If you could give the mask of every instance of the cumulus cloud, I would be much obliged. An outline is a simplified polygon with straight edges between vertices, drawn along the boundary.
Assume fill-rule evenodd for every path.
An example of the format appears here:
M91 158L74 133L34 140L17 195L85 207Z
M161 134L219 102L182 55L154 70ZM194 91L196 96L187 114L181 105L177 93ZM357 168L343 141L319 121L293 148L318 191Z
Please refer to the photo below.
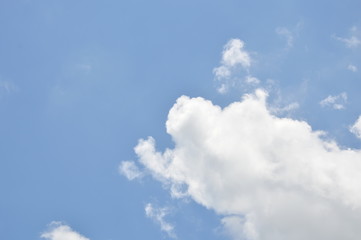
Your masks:
M222 82L220 87L217 89L221 93L225 93L233 83L234 86L235 82L232 82L232 78L240 72L244 71L246 76L244 79L246 83L254 84L259 82L259 80L249 74L249 70L251 66L252 61L249 52L244 49L245 44L242 40L238 39L230 39L224 47L222 54L221 66L212 69L216 79Z
M347 67L347 69L353 72L357 72L358 68L354 65L353 64L349 64Z
M169 237L174 238L176 238L176 236L174 232L174 226L166 221L165 218L169 213L169 209L167 208L158 208L154 207L151 203L149 203L145 206L145 210L146 216L150 218L154 221L160 226L161 230L167 233Z
M141 178L143 174L142 173L133 161L122 161L119 167L119 173L125 176L128 180L132 180L137 178Z
M347 95L344 91L343 93L334 96L330 95L324 99L320 101L320 105L323 107L332 107L333 109L340 110L345 108L345 106L344 106L347 102Z
M360 34L358 28L355 26L353 26L350 30L350 32L349 37L341 37L335 36L335 40L336 39L344 43L346 47L351 48L356 48L360 46L361 46L361 41L359 36Z
M245 95L241 101L233 103L223 109L202 98L180 97L170 111L166 122L167 132L171 135L175 145L173 149L167 149L163 152L156 151L154 138L142 139L135 148L139 160L153 175L157 179L169 187L170 193L175 197L187 196L208 209L212 209L223 218L222 223L227 232L235 239L243 239L254 240L258 239L277 240L282 239L293 240L316 239L320 240L359 239L361 219L361 151L357 149L342 149L333 141L325 140L324 132L314 131L307 122L273 116L267 108L267 92L258 89L254 94ZM155 216L163 214L152 213L153 208L149 204L148 209L149 215Z
M81 235L73 230L68 226L63 224L60 222L52 222L48 231L47 231L42 234L41 233L41 238L47 239L50 240L89 240L89 239Z
M350 127L350 131L357 137L361 139L361 115L360 115L356 122Z

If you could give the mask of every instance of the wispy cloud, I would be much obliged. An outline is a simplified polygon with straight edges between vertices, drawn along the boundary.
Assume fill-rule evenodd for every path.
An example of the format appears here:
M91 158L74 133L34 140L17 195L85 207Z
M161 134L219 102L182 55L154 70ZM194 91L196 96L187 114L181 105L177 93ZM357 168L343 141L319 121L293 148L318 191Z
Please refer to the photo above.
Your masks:
M303 22L301 21L299 21L296 25L290 28L284 27L277 27L275 30L276 34L278 35L286 41L286 46L283 48L286 50L293 48L295 40L298 37L303 26Z
M356 48L360 46L361 46L360 33L357 27L355 26L353 26L350 30L350 32L348 37L342 37L334 36L335 39L344 43L346 47L351 48Z
M353 72L357 72L358 70L358 69L355 65L351 64L350 63L347 67L347 69Z
M246 75L245 81L246 83L256 85L260 83L260 80L257 78L253 76L249 75L247 77Z
M52 222L49 226L49 230L48 230L42 234L41 233L41 238L47 239L50 240L89 240L89 238L87 238L78 233L73 230L68 226L60 222Z
M272 107L270 108L270 112L271 112L275 114L282 114L291 112L299 108L299 104L300 103L295 102L291 103L285 106L281 107Z
M341 149L336 142L324 139L324 133L315 131L307 122L286 118L281 118L271 114L267 106L267 92L258 89L254 94L245 95L242 101L233 103L223 109L202 98L180 97L170 111L166 125L167 131L175 142L175 149L168 149L164 153L156 151L154 138L140 140L135 149L140 161L157 179L176 186L183 184L187 195L196 202L214 211L223 217L222 224L235 239L286 239L290 240L309 239L337 240L341 239L358 240L361 233L359 225L361 221L361 150ZM156 214L150 204L148 208L149 215L164 216L160 213Z
M139 169L136 164L132 161L122 161L119 167L119 173L123 175L129 180L133 180L137 178L141 178L143 175L143 174Z
M344 43L347 47L351 48L355 48L359 46L361 43L361 41L357 38L359 37L353 36L348 37L350 38L346 38L336 37L336 39Z
M176 236L174 232L174 226L166 221L165 218L169 213L169 209L167 208L158 208L154 207L151 203L149 203L145 206L145 210L146 216L150 218L154 221L160 226L161 230L167 233L169 237L174 238L176 238Z
M286 40L286 49L292 48L293 47L293 43L294 39L293 34L292 35L291 31L284 27L279 27L277 28L276 29L276 33L280 36L285 38Z
M334 96L330 95L324 99L320 101L320 105L323 107L331 107L336 110L340 110L345 108L345 106L344 106L347 102L347 95L344 91L343 93Z

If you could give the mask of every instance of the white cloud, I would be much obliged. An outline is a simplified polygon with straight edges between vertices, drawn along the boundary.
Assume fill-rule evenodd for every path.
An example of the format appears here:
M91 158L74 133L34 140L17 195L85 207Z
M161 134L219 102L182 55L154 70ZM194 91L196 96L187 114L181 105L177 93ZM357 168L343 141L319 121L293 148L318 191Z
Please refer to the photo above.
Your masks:
M133 180L137 178L141 178L143 174L142 173L133 161L122 161L119 167L119 173L123 175L129 180Z
M355 65L349 64L347 67L347 69L353 72L357 72L358 70L358 69Z
M243 71L245 71L247 76L244 80L248 83L254 84L255 79L258 82L260 81L258 79L249 75L249 70L251 66L252 61L249 53L244 48L245 45L243 41L239 39L230 39L224 47L222 54L222 58L220 66L213 69L213 72L215 75L216 80L222 81L222 83L218 90L221 93L226 93L231 85L235 85L231 78ZM252 79L254 81L248 81Z
M361 44L361 40L359 39L359 35L360 35L358 30L355 26L351 28L349 37L346 38L340 37L335 36L336 39L342 42L347 46L345 47L352 48L356 48L360 46Z
M223 78L227 78L231 76L231 71L228 67L224 66L220 66L220 67L215 68L213 71L217 78L219 79Z
M221 66L217 67L213 69L213 73L215 74L217 79L221 79L230 77L231 76L234 69L234 68L238 68L241 67L244 69L248 70L251 65L251 58L246 50L244 50L244 42L239 39L232 39L228 41L228 42L224 47L222 54L222 57Z
M222 57L222 65L228 67L232 67L237 65L241 65L244 68L248 69L251 65L251 59L248 52L244 50L244 42L239 39L232 39L225 45Z
M229 86L227 84L223 83L222 85L221 83L221 86L217 88L217 91L222 94L224 94L228 92L228 90Z
M361 42L356 36L352 36L348 38L335 37L337 38L335 39L339 39L337 40L344 42L347 47L352 48L358 47L361 43Z
M345 106L344 106L347 102L347 95L344 91L343 93L334 96L330 95L324 99L320 101L320 105L323 107L332 107L333 109L340 110L345 108Z
M276 29L276 33L280 36L284 37L286 39L286 43L287 43L286 49L288 49L292 47L293 47L293 42L294 38L292 33L287 28L283 27L279 27L277 28Z
M166 232L170 238L176 238L176 236L174 232L174 226L169 223L165 220L165 218L169 213L169 209L167 208L156 208L150 203L148 203L145 208L145 210L146 216L150 218L160 225L162 231Z
M70 227L59 222L52 222L50 225L50 229L42 234L41 233L41 238L42 238L50 240L89 240L89 239L81 235L70 228Z
M361 115L360 115L356 122L353 124L354 125L350 127L350 131L357 137L361 139Z
M344 151L334 142L325 140L322 132L315 132L307 122L273 116L267 108L267 93L258 89L255 94L246 95L241 102L236 102L223 109L202 98L180 97L170 111L166 125L168 131L175 143L174 149L167 149L163 152L155 151L155 139L140 140L135 149L141 163L159 180L168 185L172 196L177 197L186 195L207 208L212 209L223 217L222 222L225 228L234 239L301 240L307 239L330 240L346 239L351 240L358 240L361 232L361 151L349 149ZM183 194L178 194L179 186L183 186Z

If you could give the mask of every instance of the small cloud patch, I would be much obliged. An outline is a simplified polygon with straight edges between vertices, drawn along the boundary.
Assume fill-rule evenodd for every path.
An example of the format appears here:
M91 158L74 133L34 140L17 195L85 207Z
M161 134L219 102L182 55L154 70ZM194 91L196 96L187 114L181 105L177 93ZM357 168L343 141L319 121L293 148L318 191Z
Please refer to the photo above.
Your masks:
M90 239L85 237L73 230L69 226L64 224L60 222L53 222L49 225L49 229L45 232L41 234L41 238L49 240L90 240Z
M334 96L330 95L324 99L319 102L319 104L323 107L330 107L336 110L341 110L345 108L345 104L347 103L347 95L344 91L343 93Z

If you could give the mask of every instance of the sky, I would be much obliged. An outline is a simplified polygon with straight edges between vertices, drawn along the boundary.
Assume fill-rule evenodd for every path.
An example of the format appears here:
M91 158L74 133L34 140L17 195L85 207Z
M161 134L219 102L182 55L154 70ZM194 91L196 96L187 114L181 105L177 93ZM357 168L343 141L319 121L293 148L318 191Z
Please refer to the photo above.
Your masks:
M15 240L115 240L119 239L300 240L359 239L361 219L361 75L361 2L356 0L334 1L303 1L183 0L125 1L65 0L2 0L0 7L0 239Z

